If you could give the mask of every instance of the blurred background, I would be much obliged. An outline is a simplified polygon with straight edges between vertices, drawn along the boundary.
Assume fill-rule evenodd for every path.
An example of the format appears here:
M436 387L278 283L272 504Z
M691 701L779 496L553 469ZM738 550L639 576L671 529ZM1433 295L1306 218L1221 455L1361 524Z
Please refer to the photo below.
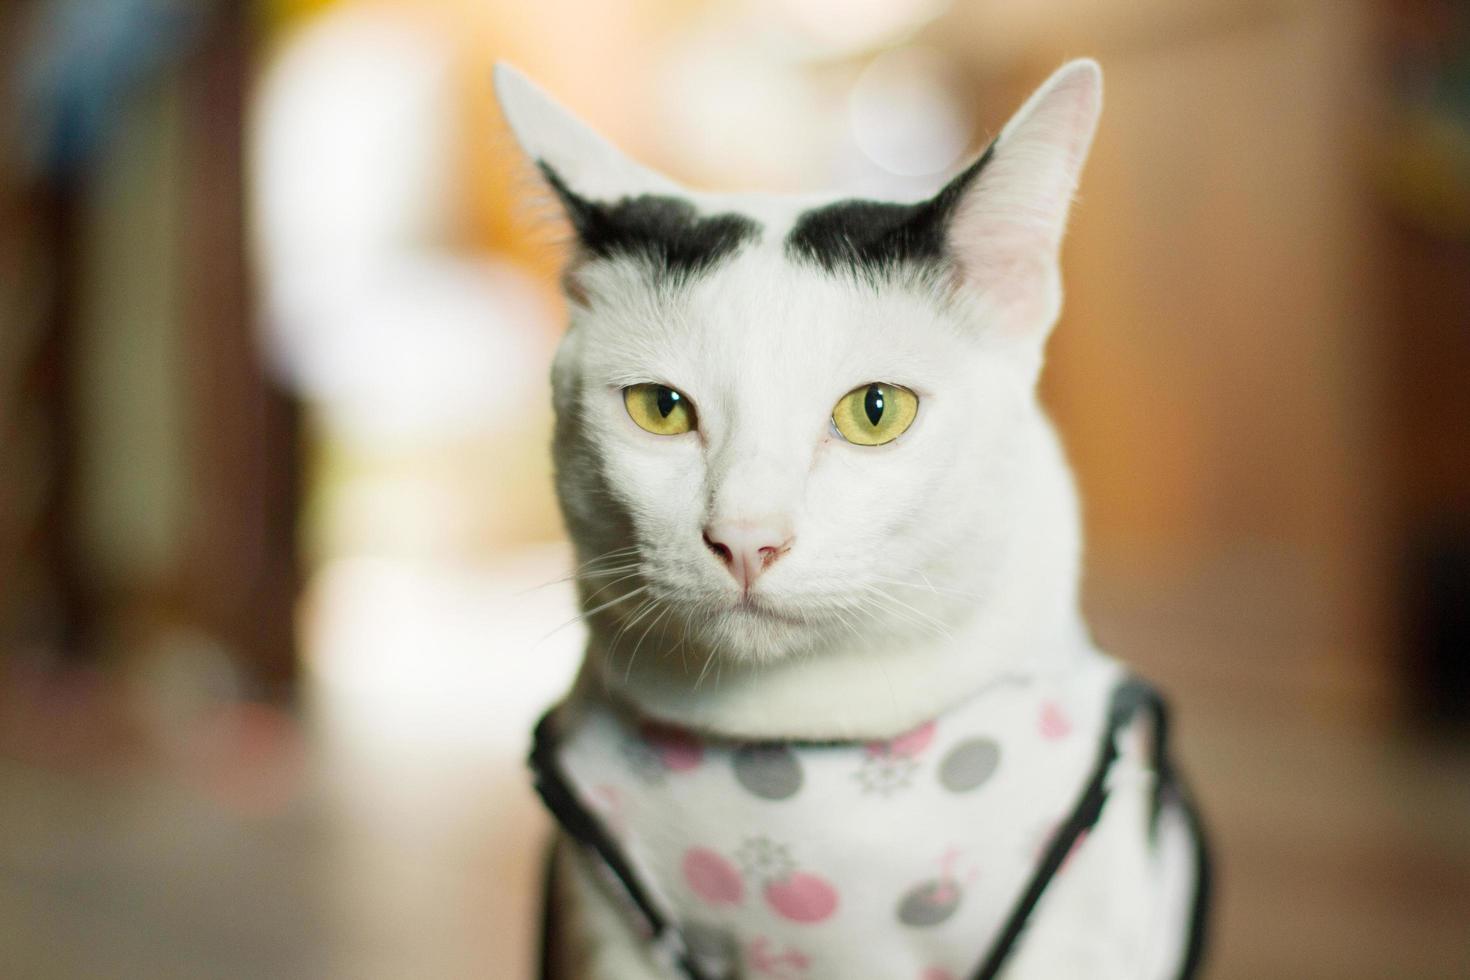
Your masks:
M1066 247L1067 304L1044 386L1080 475L1090 536L1086 601L1100 641L1173 692L1181 748L1217 837L1221 890L1210 978L1470 977L1470 6L1448 0L548 0L216 0L7 0L0 21L0 977L531 977L543 820L520 764L530 723L572 672L580 642L549 479L547 366L563 320L554 282L560 232L523 199L532 188L494 109L489 66L510 59L634 155L698 187L898 193L937 186L1066 56L1095 55L1107 71L1108 106Z

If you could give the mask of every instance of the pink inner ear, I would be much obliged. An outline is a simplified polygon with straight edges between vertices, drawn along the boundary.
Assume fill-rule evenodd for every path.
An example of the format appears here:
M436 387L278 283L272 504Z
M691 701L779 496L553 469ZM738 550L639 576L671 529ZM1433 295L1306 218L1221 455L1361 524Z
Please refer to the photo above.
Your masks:
M1055 264L1070 205L1100 111L1100 78L1094 65L1084 63L1067 66L1040 90L1004 130L993 159L965 194L950 228L950 246L959 262L964 284L983 293L987 300L1007 312L1007 318L1031 326L1053 300Z
M1056 248L1043 236L1023 227L1000 227L980 246L968 249L956 242L953 248L960 264L962 285L983 293L989 305L996 307L1016 322L1028 322L1044 313L1049 286L1048 267Z

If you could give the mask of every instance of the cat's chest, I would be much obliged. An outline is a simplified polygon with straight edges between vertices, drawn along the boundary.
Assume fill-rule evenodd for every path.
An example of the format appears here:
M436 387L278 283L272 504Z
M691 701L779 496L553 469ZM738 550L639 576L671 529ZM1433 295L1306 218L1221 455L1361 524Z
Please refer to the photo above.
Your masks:
M674 926L713 977L965 976L985 950L1093 768L1118 668L1101 658L1061 677L1001 683L931 721L889 740L857 743L730 742L641 721L605 704L581 705L557 743L555 756L568 787L604 830L657 910Z

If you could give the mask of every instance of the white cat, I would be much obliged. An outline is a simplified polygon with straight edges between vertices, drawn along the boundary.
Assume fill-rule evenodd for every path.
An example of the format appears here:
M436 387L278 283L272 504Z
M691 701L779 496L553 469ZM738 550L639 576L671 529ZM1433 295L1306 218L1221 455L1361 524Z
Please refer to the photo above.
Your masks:
M1153 719L1118 708L1152 704L1091 641L1077 606L1081 540L1076 495L1061 449L1035 395L1046 339L1060 311L1059 243L1101 107L1101 70L1083 59L1064 66L1032 96L985 153L930 199L906 203L695 193L627 159L510 68L497 69L497 93L512 130L568 214L577 246L564 278L572 320L553 367L558 495L581 563L576 576L590 639L576 688L537 733L540 787L573 839L561 853L551 948L564 975L626 980L674 976L936 980L974 976L1163 978L1194 974L1200 951L1206 874L1196 824L1166 761ZM938 878L909 896L885 891L939 861Z

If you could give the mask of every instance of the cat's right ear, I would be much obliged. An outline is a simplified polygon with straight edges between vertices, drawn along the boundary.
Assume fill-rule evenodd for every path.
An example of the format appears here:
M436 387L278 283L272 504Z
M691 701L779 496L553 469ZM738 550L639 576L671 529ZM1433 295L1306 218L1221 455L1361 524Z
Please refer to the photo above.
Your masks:
M630 159L513 67L499 62L494 69L495 90L503 115L519 145L556 194L577 232L582 232L588 209L593 202L611 202L647 194L680 194L680 188L674 181Z

